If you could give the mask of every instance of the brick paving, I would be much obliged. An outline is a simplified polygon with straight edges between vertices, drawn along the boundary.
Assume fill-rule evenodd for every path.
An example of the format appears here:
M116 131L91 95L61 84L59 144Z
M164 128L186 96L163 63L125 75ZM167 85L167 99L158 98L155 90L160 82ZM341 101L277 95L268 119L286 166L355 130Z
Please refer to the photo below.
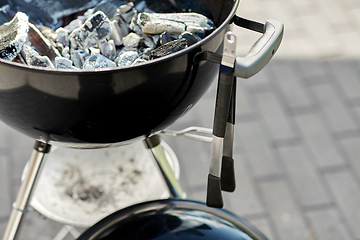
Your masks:
M234 193L224 193L225 207L251 221L271 239L288 240L308 239L317 240L339 239L348 240L360 240L360 130L360 2L356 0L304 0L300 1L270 0L243 0L237 13L241 16L262 22L268 19L277 19L285 24L285 33L282 45L274 58L262 72L250 79L238 79L238 89L234 159L236 166L237 188ZM33 140L0 123L0 236L5 227L11 204L15 197L19 187L22 168L30 155ZM181 183L189 198L204 201L210 144L186 139L163 136L177 154L181 165ZM179 129L194 125L212 128L212 121L216 88L215 82L195 108L174 124L170 129ZM33 212L26 220L20 239L50 239L61 228L60 224L42 218ZM259 35L245 30L234 28L238 38L238 55L244 54Z

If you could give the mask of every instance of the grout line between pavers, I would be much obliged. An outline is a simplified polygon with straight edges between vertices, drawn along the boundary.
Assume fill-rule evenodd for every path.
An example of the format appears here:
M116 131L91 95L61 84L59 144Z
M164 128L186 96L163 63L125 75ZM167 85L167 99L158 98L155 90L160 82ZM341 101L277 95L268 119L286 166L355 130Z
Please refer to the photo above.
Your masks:
M250 221L258 220L260 219L269 218L269 214L265 212L262 213L250 214L245 215L247 214L240 216Z
M273 140L272 143L273 148L276 149L284 147L293 146L298 146L302 144L303 142L301 138L299 137L293 137L295 138L290 138L278 140Z
M318 169L319 173L323 175L336 173L340 172L349 171L351 168L349 164L347 163L343 164L335 165L332 166L320 167Z
M334 203L332 202L330 202L328 203L314 204L310 205L305 205L302 207L303 209L306 213L309 212L313 212L327 210L334 209L336 208Z
M258 184L271 182L284 181L287 177L286 178L286 173L281 173L279 174L271 174L260 176L256 176L256 181Z
M304 115L309 114L315 114L318 110L319 108L320 107L315 104L311 105L313 106L294 107L290 109L291 113L291 117Z
M333 133L333 138L338 142L342 140L358 138L360 138L360 130L355 130L357 131L351 130L347 130L345 131L341 131Z

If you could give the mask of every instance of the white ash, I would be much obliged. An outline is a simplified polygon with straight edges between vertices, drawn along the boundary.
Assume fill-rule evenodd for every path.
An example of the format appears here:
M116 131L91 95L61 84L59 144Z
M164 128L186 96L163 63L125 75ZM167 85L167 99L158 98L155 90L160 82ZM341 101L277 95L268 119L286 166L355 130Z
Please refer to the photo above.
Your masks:
M56 68L65 69L79 69L72 65L73 62L70 60L64 57L56 57L55 60L55 66Z
M59 28L55 31L56 35L56 38L57 42L58 42L64 45L64 46L68 46L70 42L69 41L69 37L70 31L64 28L61 27Z
M98 11L88 19L81 26L74 30L70 33L69 38L71 44L71 48L81 48L85 50L90 47L95 46L98 41L104 39L110 34L111 30L110 20L106 16L102 11Z
M134 51L125 51L120 54L116 59L115 61L118 67L122 67L131 66L131 65L139 56L138 52L133 50Z
M28 23L28 16L22 12L18 12L11 21L4 24L0 26L0 58L12 61L18 55L27 39L28 32L29 28Z
M64 27L65 29L70 31L71 32L77 28L78 28L84 23L79 19L78 18L73 20L70 23Z
M148 61L142 58L137 58L131 65L131 66L135 66L139 65L143 63L146 63Z
M49 57L39 55L39 53L31 47L25 44L24 43L22 50L23 55L27 64L32 66L47 67L54 68L54 66L51 61Z
M136 33L138 35L142 38L145 45L150 48L155 48L156 46L150 37L146 34L142 32L141 28L137 23L136 18L133 18L129 26L129 29Z
M125 48L129 49L132 48L136 48L139 44L141 37L135 33L130 33L125 37L123 39L123 43L125 47Z
M75 67L80 68L82 68L84 63L86 59L90 54L81 49L76 49L78 50L72 49L70 51L71 60L73 61Z
M90 55L100 54L100 48L90 47L89 49Z
M96 12L94 8L90 8L83 14L85 15L79 16L78 15L78 19L82 20L82 22L84 22L88 19Z
M92 70L100 68L112 68L116 67L116 63L107 58L100 54L96 54L87 58L83 66L83 69L88 70Z
M102 56L103 55L111 60L115 60L116 56L116 48L115 44L113 40L108 40L110 41L103 40L105 41L100 42L99 45Z
M112 22L111 20L111 32L109 38L110 36L110 39L114 40L115 45L118 46L122 45L122 37L120 31L121 31L119 26L118 25L117 20L113 20Z
M134 32L138 34L142 34L143 32L141 28L138 24L137 22L137 18L133 18L129 26L129 29Z
M61 53L62 56L68 59L72 58L71 57L70 54L70 50L69 46L65 46L67 47L64 47Z
M128 35L129 33L129 29L127 26L127 25L122 18L118 18L111 21L111 28L110 39L113 39L116 46L121 46L123 43L122 38Z
M159 34L165 31L169 32L171 34L178 35L185 31L197 33L203 33L214 29L214 25L212 21L208 18L200 14L194 13L139 13L137 17L137 23L141 28L144 33L151 34Z
M121 17L126 21L124 22L130 23L133 18L137 16L137 11L134 7L134 3L133 2L129 2L128 4L121 5L117 10L117 11Z

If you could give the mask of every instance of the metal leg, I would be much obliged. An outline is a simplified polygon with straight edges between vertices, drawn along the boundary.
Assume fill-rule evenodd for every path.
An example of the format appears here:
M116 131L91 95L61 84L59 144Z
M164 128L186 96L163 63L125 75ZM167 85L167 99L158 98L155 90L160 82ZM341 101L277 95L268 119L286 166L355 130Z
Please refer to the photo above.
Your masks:
M29 167L27 172L22 182L16 201L13 205L13 209L4 235L3 240L12 240L16 239L24 214L27 212L27 208L30 202L31 198L32 191L36 183L37 178L40 172L42 164L46 154L50 151L52 145L36 140L34 148L31 157L29 161Z
M161 141L160 137L157 135L153 135L155 136L150 137L145 140L145 142L147 146L151 151L154 158L159 167L169 189L172 196L176 198L185 198L185 193L183 192L181 187L175 176L173 171L170 166L165 154L164 150L160 143Z

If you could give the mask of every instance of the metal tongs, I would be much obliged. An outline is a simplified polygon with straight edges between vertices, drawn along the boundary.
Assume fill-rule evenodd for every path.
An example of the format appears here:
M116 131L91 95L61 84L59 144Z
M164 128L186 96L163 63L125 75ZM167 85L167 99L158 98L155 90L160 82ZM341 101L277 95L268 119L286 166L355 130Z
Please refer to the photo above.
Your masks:
M233 142L235 118L236 82L236 77L248 78L254 75L262 69L270 60L275 53L281 43L283 32L283 24L274 20L269 20L264 24L255 22L235 16L232 21L237 25L264 34L254 43L246 57L236 57L236 36L230 31L225 34L224 41L223 55L221 61L218 84L214 117L213 130L213 135L210 158L210 167L208 176L207 197L206 202L207 206L219 208L223 207L222 191L234 192L236 186L233 153Z

